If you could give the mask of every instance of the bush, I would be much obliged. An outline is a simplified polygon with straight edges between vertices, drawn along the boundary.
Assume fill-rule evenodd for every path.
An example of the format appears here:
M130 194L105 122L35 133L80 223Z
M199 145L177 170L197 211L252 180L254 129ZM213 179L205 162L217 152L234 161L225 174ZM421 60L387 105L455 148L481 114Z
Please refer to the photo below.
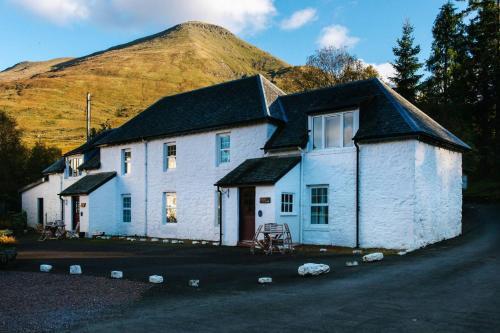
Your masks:
M23 211L22 213L16 213L10 212L4 217L0 218L0 229L8 229L13 230L15 234L23 232L24 228L25 230L27 226L27 219L26 212Z
M12 245L16 243L16 239L12 236L2 235L0 237L0 246Z

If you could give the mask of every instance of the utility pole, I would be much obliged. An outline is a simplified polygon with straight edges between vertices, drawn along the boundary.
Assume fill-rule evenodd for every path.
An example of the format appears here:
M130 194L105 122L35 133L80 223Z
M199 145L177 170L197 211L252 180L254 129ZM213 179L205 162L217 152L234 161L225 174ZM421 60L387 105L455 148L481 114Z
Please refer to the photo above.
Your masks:
M87 97L86 118L87 136L87 143L90 139L91 121L91 94L89 93L87 93Z

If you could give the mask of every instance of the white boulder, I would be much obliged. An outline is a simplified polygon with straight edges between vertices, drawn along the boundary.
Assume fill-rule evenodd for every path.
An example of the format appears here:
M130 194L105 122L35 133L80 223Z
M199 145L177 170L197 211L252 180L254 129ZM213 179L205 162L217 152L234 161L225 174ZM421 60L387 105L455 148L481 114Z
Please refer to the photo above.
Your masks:
M139 241L144 242L148 241L147 240L146 238L140 238Z
M398 255L402 256L407 254L407 251L402 251L398 252Z
M219 242L212 242L213 247L214 246L218 246L219 244Z
M354 260L355 261L348 261L346 262L346 266L350 267L354 266L358 266L359 265L358 261Z
M318 251L323 252L327 252L327 249L325 248L320 248L320 250Z
M379 261L383 259L384 257L383 253L379 252L375 252L363 256L363 258L362 258L364 262L368 262Z
M191 280L190 279L188 283L189 287L193 287L195 288L199 287L199 282L201 281L194 279Z
M307 263L298 268L298 274L302 276L310 275L314 276L329 272L330 271L330 267L329 266L325 264Z
M192 241L193 246L194 245L199 244L199 241Z
M162 242L165 243L169 243L169 240L167 239L163 239Z
M70 268L70 274L74 275L78 275L82 274L82 270L80 265L71 265Z
M362 250L358 249L356 249L351 252L354 254L362 254Z
M203 245L205 245L209 242L205 241L202 241L201 244Z
M52 269L53 268L52 265L45 264L41 264L40 267L40 271L43 272L50 272Z
M153 238L149 241L153 242L157 242L160 240L157 238Z
M272 278L270 277L261 277L258 279L258 283L263 284L267 284L272 283Z
M160 284L158 283L163 283L163 277L158 275L152 275L150 276L149 277L149 282L151 283Z
M121 271L111 271L111 278L118 279L122 279L123 277L123 272Z

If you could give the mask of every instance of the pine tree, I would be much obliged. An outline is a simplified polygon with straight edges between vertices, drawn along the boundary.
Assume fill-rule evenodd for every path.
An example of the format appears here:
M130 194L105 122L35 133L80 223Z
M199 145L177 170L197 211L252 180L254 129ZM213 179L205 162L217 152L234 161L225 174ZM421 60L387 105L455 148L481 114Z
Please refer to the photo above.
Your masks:
M416 73L423 66L418 60L418 55L420 51L420 45L415 45L414 47L413 27L407 19L403 26L401 38L397 40L397 46L393 48L393 52L396 57L396 61L392 64L396 71L395 76L390 78L395 84L397 91L403 96L411 102L415 102L416 99L419 82L422 75Z
M434 39L432 45L430 57L426 62L426 68L431 74L426 83L426 90L428 97L430 97L434 103L443 104L455 103L457 95L453 93L458 90L451 87L460 85L464 70L464 64L466 55L465 44L465 36L464 27L461 14L456 12L456 8L452 3L448 2L442 6L433 26L432 32Z
M467 66L468 74L467 81L469 85L469 101L472 105L472 112L474 128L475 144L479 153L480 160L478 174L483 176L490 175L499 177L500 137L500 119L497 112L498 96L498 79L500 75L499 34L499 20L500 8L497 0L470 0L466 13L473 17L467 27L468 41L468 50L470 54L470 60Z

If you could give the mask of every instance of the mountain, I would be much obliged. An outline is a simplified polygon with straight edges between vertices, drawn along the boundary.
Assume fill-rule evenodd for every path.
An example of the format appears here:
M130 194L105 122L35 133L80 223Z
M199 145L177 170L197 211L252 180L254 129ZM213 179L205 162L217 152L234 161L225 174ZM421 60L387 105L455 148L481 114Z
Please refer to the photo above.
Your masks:
M15 118L24 132L25 141L30 145L39 139L48 144L57 146L66 151L82 143L85 136L85 100L87 91L92 93L92 122L94 127L107 120L115 128L161 97L241 77L245 75L279 73L290 66L281 60L240 39L226 29L214 25L198 22L187 22L173 27L162 32L79 58L62 58L39 62L23 62L0 72L0 108Z

